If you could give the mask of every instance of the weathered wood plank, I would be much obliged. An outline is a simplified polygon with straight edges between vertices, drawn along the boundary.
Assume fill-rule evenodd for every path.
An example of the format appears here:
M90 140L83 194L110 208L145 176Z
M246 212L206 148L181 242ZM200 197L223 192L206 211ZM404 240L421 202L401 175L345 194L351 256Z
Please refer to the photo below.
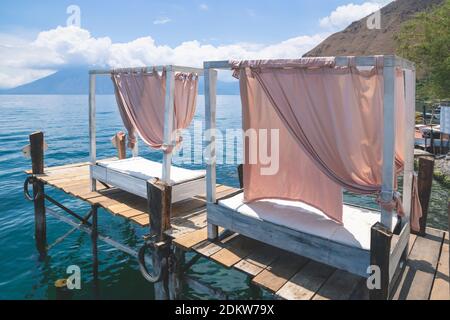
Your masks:
M211 259L229 268L240 261L251 253L251 252L258 244L258 242L252 239L242 236L238 236L230 241L227 247L210 256L210 260Z
M143 215L132 217L130 220L135 223L142 226L148 226L150 223L150 218L148 214L143 214Z
M312 300L349 300L352 294L357 287L361 283L362 277L355 275L345 271L340 270L336 270L331 276L318 291L314 296Z
M431 193L431 189L433 180L434 162L435 161L433 157L419 157L418 182L418 190L420 201L422 208L422 216L419 221L420 229L418 233L420 235L425 235L427 218L428 214L429 204Z
M261 272L269 266L273 262L277 259L280 253L280 250L276 248L260 242L258 244L247 257L243 259L234 265L235 268L244 272L252 276L255 276Z
M90 164L87 162L84 162L80 163L76 163L59 166L47 167L44 168L44 172L48 174L48 173L52 173L57 171L60 170L68 168L79 167L87 166ZM28 174L32 174L32 170L26 170L25 173Z
M427 229L427 233L425 237L417 237L406 264L405 269L396 291L393 296L393 299L406 300L425 300L429 299L434 279L444 234L442 231L436 231L431 229Z
M313 298L316 293L333 273L337 269L311 260L284 285L276 294L277 297L288 300L309 300Z
M430 298L430 300L450 300L450 288L449 281L450 283L449 274L449 234L450 233L446 232L445 239L442 247L436 274Z
M219 241L213 242L209 240L204 241L192 247L192 249L206 257L209 257L222 249L226 247L228 241L230 241L234 238L238 236L238 234L232 234Z
M291 279L293 275L297 273L309 260L307 258L289 253L283 253L269 266L255 277L252 279L252 283L260 286L266 289L271 292L276 292Z
M207 228L203 228L203 229L198 230L184 235L174 239L173 244L187 251L191 249L194 246L207 239Z

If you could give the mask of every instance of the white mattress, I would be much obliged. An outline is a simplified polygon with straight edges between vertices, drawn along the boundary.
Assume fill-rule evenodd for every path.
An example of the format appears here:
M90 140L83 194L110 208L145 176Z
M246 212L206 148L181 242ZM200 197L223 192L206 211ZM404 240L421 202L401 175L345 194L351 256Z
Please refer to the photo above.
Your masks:
M339 243L359 248L366 250L370 250L371 227L377 222L379 222L381 216L380 212L344 205L343 212L343 226L330 219L321 211L302 202L271 199L257 201L246 204L243 203L243 192L233 197L219 201L219 205L229 208L244 215L279 225L305 233L312 234ZM397 217L393 215L393 228L397 222Z
M98 161L98 165L114 171L124 173L139 179L148 180L154 178L162 179L162 164L157 162L151 161L141 157L135 157L122 160L117 160L113 161L109 160L102 161ZM205 170L191 170L172 166L171 171L171 184L174 185L201 178L205 178L206 174Z

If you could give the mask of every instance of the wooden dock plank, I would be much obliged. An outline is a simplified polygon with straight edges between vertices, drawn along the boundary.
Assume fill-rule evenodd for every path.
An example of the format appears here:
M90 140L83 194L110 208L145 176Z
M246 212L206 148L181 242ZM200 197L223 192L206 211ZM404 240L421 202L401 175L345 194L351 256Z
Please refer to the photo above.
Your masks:
M252 239L239 235L230 241L226 247L217 252L210 256L210 260L211 259L219 263L228 268L232 267L234 265L243 259L250 254L253 249L258 245L258 242Z
M445 239L442 247L436 274L430 298L430 300L450 300L450 288L449 281L450 283L449 274L449 234L450 233L446 232Z
M285 253L283 252L273 263L255 277L252 279L252 283L262 287L271 292L276 292L291 279L293 275L297 273L309 260L307 258L289 253Z
M342 270L335 270L331 276L316 293L313 298L313 300L349 300L352 294L357 287L361 283L362 277L350 273Z
M188 200L173 204L171 222L173 227L168 232L176 245L184 250L193 250L214 261L244 272L253 277L253 283L274 293L280 299L366 299L368 291L362 278L284 251L236 234L229 234L219 241L212 242L207 239L206 222L205 195L200 195ZM449 254L448 233L428 228L426 237L411 235L409 246L410 255L398 287L393 296L398 299L449 299ZM101 206L111 213L144 227L149 225L146 200L118 189L107 189L99 183L97 192L90 192L89 162L55 167L45 168L45 174L36 176L47 184L87 202ZM217 184L217 199L223 198L237 191L236 188Z
M397 288L393 296L393 299L406 300L428 300L430 296L438 262L444 235L444 232L431 229L427 229L427 233L425 237L417 237L406 264L404 272Z
M194 246L206 240L207 238L207 228L202 228L204 229L197 230L181 236L176 238L173 240L173 244L187 251L191 249Z
M135 216L129 219L131 221L143 227L149 226L150 224L150 218L148 214L147 213L139 216Z
M268 267L271 263L277 259L280 253L280 250L266 244L259 242L258 246L255 247L249 255L234 265L235 268L248 274L254 277Z
M225 237L225 238L218 241L214 241L206 240L197 244L197 245L192 246L192 249L199 253L208 258L212 255L221 250L227 246L227 242L238 236L237 234L232 234L230 235Z
M285 284L281 288L276 294L277 297L288 300L309 300L313 298L316 293L333 273L337 269L311 260Z

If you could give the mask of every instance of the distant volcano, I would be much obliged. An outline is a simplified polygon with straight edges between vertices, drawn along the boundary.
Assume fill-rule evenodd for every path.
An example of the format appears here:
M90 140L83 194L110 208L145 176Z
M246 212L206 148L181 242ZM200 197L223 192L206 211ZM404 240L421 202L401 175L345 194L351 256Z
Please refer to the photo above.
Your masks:
M75 68L71 69L64 69L53 74L24 85L22 85L12 89L0 90L0 94L21 94L30 95L53 94L58 95L71 94L75 95L84 94L88 94L89 80L88 68ZM113 94L114 92L112 82L109 76L105 75L98 75L96 81L96 90L97 94ZM217 86L217 91L219 95L235 95L239 94L239 84L237 81L229 82L218 81ZM199 82L199 91L202 95L204 91L204 82L202 77Z

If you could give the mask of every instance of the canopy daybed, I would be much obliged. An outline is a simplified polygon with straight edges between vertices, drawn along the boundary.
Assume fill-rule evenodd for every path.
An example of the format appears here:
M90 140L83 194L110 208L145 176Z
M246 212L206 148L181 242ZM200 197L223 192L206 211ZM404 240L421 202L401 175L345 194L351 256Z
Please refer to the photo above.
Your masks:
M172 166L172 153L174 149L182 141L177 139L176 130L184 129L188 127L194 116L198 91L198 77L204 74L202 69L167 65L166 66L90 71L89 108L90 146L90 164L91 190L96 191L96 181L124 190L147 199L147 182L160 180L172 187L172 202L182 201L196 195L205 193L205 170L190 170ZM95 95L97 75L110 75L113 82L120 114L127 131L128 145L132 150L133 157L128 159L112 160L98 160L96 154L96 106ZM150 147L163 152L163 163L154 162L138 156L138 136Z
M366 57L325 57L288 60L240 61L214 61L205 63L206 130L215 128L217 69L233 70L240 80L243 115L243 129L279 129L280 146L279 171L272 175L264 175L261 170L265 167L259 160L249 163L251 146L244 136L245 159L243 167L242 192L217 201L215 192L216 178L215 139L213 130L207 140L209 152L207 162L207 200L208 238L218 238L218 226L277 247L364 277L369 277L373 269L368 268L375 264L381 269L381 287L371 291L372 298L388 298L389 290L400 271L407 253L411 214L414 228L421 211L417 203L413 163L415 91L415 69L412 63L396 56L370 56ZM343 204L342 189L364 194L377 194L380 211ZM397 177L403 171L402 204L396 191Z

